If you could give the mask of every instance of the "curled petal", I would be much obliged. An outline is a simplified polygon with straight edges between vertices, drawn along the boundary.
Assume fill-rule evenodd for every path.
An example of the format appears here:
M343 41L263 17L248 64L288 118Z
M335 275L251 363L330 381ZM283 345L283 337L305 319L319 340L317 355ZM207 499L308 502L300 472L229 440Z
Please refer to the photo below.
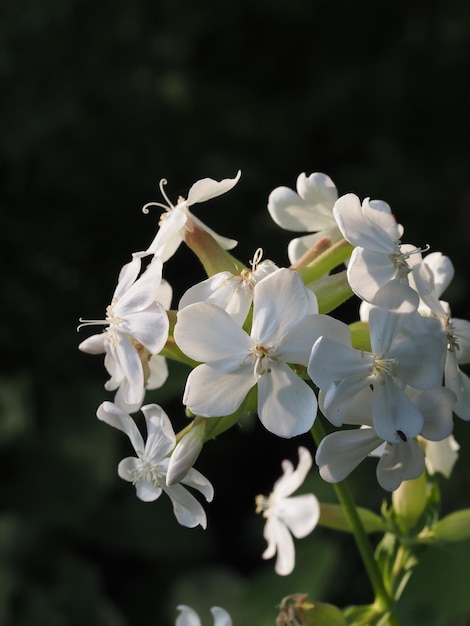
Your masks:
M424 470L425 465L423 449L413 440L392 445L387 444L377 466L377 478L380 485L385 489L389 491L396 490L404 480L411 480L419 477Z
M288 575L293 571L295 563L295 549L292 536L286 526L275 517L269 517L264 528L264 537L268 543L268 545L262 556L265 559L271 558L277 553L275 566L275 570L278 575Z
M194 204L207 201L208 200L221 195L232 189L238 182L241 176L241 171L239 170L235 178L231 179L229 178L219 181L209 178L202 179L193 184L188 193L186 204L188 207Z
M201 525L204 530L207 525L207 519L206 514L202 506L195 497L191 494L179 483L170 487L163 488L172 501L173 509L177 521L183 526L191 528Z
M276 499L288 497L297 490L303 483L312 465L312 457L308 449L302 446L298 448L299 461L296 469L294 471L292 463L289 461L284 461L282 465L284 473L275 483L273 489Z

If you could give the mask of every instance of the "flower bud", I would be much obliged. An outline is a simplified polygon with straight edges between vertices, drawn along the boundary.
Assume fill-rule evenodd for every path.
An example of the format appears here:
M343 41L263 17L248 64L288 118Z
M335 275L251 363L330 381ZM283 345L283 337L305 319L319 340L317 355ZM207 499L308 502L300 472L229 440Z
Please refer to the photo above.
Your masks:
M426 495L427 485L426 475L424 471L418 478L411 480L403 481L399 487L392 493L392 502L397 518L399 524L404 531L410 530L418 521L425 509L427 504L427 493Z
M192 427L182 438L176 446L170 458L166 478L167 485L171 486L179 482L183 479L194 464L198 457L203 447L205 426L204 422L200 422Z

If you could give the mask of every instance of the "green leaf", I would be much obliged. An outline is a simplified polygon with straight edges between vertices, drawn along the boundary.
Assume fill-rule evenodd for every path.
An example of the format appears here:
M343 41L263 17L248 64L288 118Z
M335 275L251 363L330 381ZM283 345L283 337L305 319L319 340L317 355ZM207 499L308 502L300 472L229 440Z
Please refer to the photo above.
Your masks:
M336 504L326 504L322 503L320 506L320 516L319 525L344 532L352 532L351 526L341 506ZM385 524L383 520L380 516L365 508L358 507L358 513L362 523L367 533L382 532L386 530Z

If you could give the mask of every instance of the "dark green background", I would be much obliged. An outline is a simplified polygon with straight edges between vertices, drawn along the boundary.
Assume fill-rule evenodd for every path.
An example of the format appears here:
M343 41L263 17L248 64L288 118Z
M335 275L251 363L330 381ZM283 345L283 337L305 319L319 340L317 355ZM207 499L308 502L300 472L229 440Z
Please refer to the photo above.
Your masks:
M405 241L438 249L452 257L457 274L449 294L455 316L470 318L467 272L470 241L469 122L470 4L462 0L426 2L245 1L226 3L187 1L3 0L0 24L0 156L3 274L0 449L3 470L0 497L0 624L19 626L174 624L176 603L199 604L206 624L212 623L207 609L215 603L228 607L238 624L259 625L274 623L274 606L287 593L301 591L341 604L370 600L368 585L349 538L319 531L296 546L306 548L294 575L284 580L274 575L272 562L262 563L262 518L254 518L254 495L269 491L285 456L295 460L298 441L282 442L258 426L232 431L206 447L197 467L214 482L217 494L208 511L209 531L178 528L166 497L153 504L142 504L116 474L116 463L130 452L127 438L95 420L96 406L110 396L101 388L106 377L101 358L78 353L77 317L101 317L114 288L120 266L152 240L158 215L142 216L141 205L159 198L158 180L166 176L173 201L201 177L226 178L242 169L242 180L229 195L196 208L195 213L218 231L241 241L236 253L245 263L260 244L268 257L283 265L289 235L271 223L265 210L268 193L278 185L293 186L299 172L325 171L343 192L387 200L406 229ZM452 488L443 482L445 510L470 504L467 424L459 422L455 431L464 448ZM417 579L414 593L419 606L412 624L457 624L455 616L470 609L456 600L441 614L430 600L425 580ZM192 282L203 278L198 262L184 249L165 269L178 297ZM149 398L162 404L179 427L185 421L179 401L185 372L176 369L169 385ZM378 508L384 494L375 487L373 460L357 472L354 486L360 502ZM465 558L444 570L444 582L468 580ZM312 477L310 487L331 498L330 490Z

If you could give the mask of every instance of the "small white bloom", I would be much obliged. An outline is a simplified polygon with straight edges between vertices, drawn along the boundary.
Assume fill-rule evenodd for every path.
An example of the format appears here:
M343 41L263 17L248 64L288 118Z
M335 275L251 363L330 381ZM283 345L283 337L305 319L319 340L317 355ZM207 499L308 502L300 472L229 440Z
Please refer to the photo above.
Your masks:
M378 482L385 490L394 491L403 481L417 478L424 471L425 459L422 447L415 439L407 439L403 432L394 442L384 441L373 427L372 414L373 409L372 392L369 388L365 388L342 406L342 418L344 423L362 426L356 429L337 431L326 436L321 442L317 450L316 459L320 474L325 481L335 483L345 479L367 456L379 456L376 472ZM451 434L453 426L452 410L455 400L454 394L443 387L418 392L410 388L406 388L406 395L416 406L423 418L423 425L419 439L424 442L426 446L445 439ZM320 408L323 407L324 393L320 392Z
M268 200L268 210L275 223L287 230L299 232L316 232L316 235L307 235L292 240L288 247L289 262L294 263L322 237L329 237L334 242L340 239L341 235L338 229L332 210L338 195L336 188L332 180L325 174L317 172L307 176L304 172L299 175L296 182L297 193L288 187L282 186L272 190Z
M291 533L297 538L303 538L312 532L318 522L320 514L320 506L315 494L308 494L288 497L302 485L312 465L312 458L310 453L305 447L299 447L299 464L295 470L290 460L283 460L282 465L284 474L277 480L269 497L258 495L256 499L256 513L262 513L267 520L264 529L264 537L269 544L262 555L265 560L271 558L277 553L275 568L276 573L280 575L288 575L293 571L295 563L295 549Z
M333 214L344 237L355 247L348 265L347 275L351 288L361 299L371 302L377 290L391 280L396 279L406 284L413 265L421 261L420 249L408 244L401 244L400 240L403 233L403 227L397 223L388 204L379 200L370 201L368 197L361 203L355 194L346 194L338 199L333 209Z
M160 184L160 189L167 205L156 202L150 202L143 207L143 211L147 213L150 207L155 206L165 209L159 223L160 227L154 239L144 254L154 254L158 256L165 262L174 254L184 239L184 233L187 220L191 218L200 228L211 234L221 247L228 250L233 248L237 245L237 241L219 236L200 221L189 211L189 207L195 204L204 202L225 193L233 188L241 177L240 170L235 178L218 181L209 178L201 179L190 188L187 198L179 198L176 206L171 203L163 188L167 181L163 178Z
M180 300L178 308L180 310L189 305L198 302L206 302L214 304L228 312L237 322L240 326L244 323L252 303L254 287L260 280L279 269L271 260L261 261L262 249L258 248L251 263L252 269L244 269L236 275L226 271L218 273L188 289Z
M180 611L180 615L177 618L175 626L201 626L201 622L197 613L191 608L185 605L180 605L176 607ZM225 610L220 607L212 607L211 612L214 618L214 626L232 626L232 621L230 615Z
M255 284L252 327L250 336L221 308L208 303L197 303L180 310L174 332L175 341L185 354L202 363L191 372L187 380L183 401L194 414L206 417L215 417L232 414L239 408L250 389L257 385L258 397L258 414L263 425L271 432L282 437L292 437L310 430L316 415L317 401L312 388L290 368L288 363L306 365L313 342L337 321L317 313L317 305L315 295L307 290L297 272L282 268Z
M105 385L106 389L113 390L120 388L116 401L125 406L140 406L150 373L144 370L151 356L159 353L167 342L169 325L168 317L164 307L157 299L161 283L162 261L155 256L145 271L138 277L141 267L141 258L133 254L133 260L122 268L117 286L110 305L106 308L106 318L102 320L82 320L79 327L91 325L106 325L106 330L81 342L78 349L93 354L106 353L105 366L111 377ZM161 379L163 375L162 371L157 378Z
M187 527L201 526L206 529L207 519L203 507L181 484L187 485L202 493L208 503L213 497L213 488L210 481L192 467L179 482L183 483L168 486L166 479L169 462L169 454L175 448L176 438L170 420L162 408L155 404L146 405L142 408L147 428L147 438L146 443L132 418L111 402L105 402L97 409L97 418L127 434L138 457L128 457L119 462L118 473L121 478L135 485L138 498L146 502L157 500L164 490L172 501L174 514L180 524Z
M416 313L417 299L414 291L396 281L391 281L378 292L375 302L390 305L390 309L372 305L369 314L369 325L371 345L371 352L353 349L350 342L341 344L337 338L331 339L327 336L320 337L313 346L308 371L313 382L325 392L324 409L326 417L335 425L340 426L343 410L352 397L365 388L373 387L373 426L382 439L391 443L398 443L404 438L409 441L420 433L423 425L423 416L417 407L404 392L403 387L407 384L418 389L430 389L439 385L442 379L445 351L445 347L441 339L430 333L423 332L410 335L408 330Z

